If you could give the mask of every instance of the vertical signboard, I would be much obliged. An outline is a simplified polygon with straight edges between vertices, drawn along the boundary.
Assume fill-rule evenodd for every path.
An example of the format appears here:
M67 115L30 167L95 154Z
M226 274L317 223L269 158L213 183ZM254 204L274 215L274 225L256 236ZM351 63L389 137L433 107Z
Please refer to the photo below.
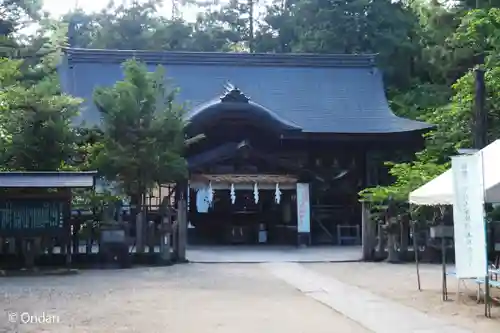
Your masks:
M297 183L297 213L298 219L297 223L298 233L310 233L310 204L309 187L309 183Z
M482 153L480 152L472 155L457 156L452 158L453 189L453 212L455 252L456 272L457 278L475 278L487 276L487 260L485 226L484 205L484 199Z

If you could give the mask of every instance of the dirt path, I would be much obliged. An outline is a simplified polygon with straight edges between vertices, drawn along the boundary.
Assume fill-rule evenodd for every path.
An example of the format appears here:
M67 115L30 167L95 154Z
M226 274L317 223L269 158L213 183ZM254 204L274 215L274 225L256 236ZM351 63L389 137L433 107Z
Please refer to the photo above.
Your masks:
M281 333L337 332L368 333L364 328L297 291L276 278L257 264L207 264L189 264L162 268L144 268L116 271L86 271L77 276L26 278L4 278L0 280L0 332L39 332L111 333L131 332L146 333L164 332L183 333L227 333L253 333L258 332ZM53 324L16 324L8 322L7 312L24 313L57 317L60 322Z
M500 332L500 307L492 308L493 319L484 318L484 305L475 303L477 288L474 283L468 283L465 289L462 285L460 301L456 301L457 280L452 277L448 278L448 288L451 301L445 303L441 299L441 265L422 265L421 272L422 292L417 291L417 285L415 265L409 264L361 263L338 263L333 264L321 263L317 264L304 264L304 266L317 272L334 278L345 283L363 288L383 297L391 299L408 306L413 307L421 311L454 323L478 333ZM492 290L492 294L500 297L500 289Z

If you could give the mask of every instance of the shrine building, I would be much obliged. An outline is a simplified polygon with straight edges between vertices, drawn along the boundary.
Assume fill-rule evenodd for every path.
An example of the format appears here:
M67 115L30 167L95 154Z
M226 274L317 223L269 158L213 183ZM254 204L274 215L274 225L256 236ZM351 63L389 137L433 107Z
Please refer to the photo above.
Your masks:
M177 102L189 105L185 118L188 123L185 130L188 137L203 133L206 138L188 148L186 155L189 168L189 179L186 191L189 201L190 242L208 244L353 244L361 242L361 206L357 193L368 186L388 182L388 175L383 163L405 153L410 156L423 145L422 133L431 126L425 123L398 117L390 109L384 90L382 73L377 69L374 55L263 54L102 50L70 48L65 51L59 70L63 91L86 100L79 119L90 125L99 125L100 115L92 101L93 90L99 86L110 86L123 77L121 64L128 59L134 58L147 64L152 71L158 65L164 66L168 78L179 90Z

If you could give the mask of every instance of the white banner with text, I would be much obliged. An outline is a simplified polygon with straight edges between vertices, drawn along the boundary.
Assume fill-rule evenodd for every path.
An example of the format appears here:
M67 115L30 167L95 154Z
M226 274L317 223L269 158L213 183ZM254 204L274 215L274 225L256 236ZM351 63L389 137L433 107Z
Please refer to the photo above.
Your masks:
M297 193L296 191L297 211L298 219L297 224L299 234L300 233L310 233L310 206L309 183L297 183L296 185Z
M487 257L485 224L484 203L483 174L482 156L480 152L472 155L465 155L452 157L453 190L453 210L456 275L460 279L484 277L487 273Z

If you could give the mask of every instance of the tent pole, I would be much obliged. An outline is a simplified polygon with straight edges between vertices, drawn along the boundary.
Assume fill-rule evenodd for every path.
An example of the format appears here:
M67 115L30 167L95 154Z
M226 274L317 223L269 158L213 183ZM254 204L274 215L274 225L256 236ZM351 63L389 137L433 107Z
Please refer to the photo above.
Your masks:
M410 213L412 226L413 242L413 246L415 262L416 266L417 282L418 290L421 291L421 281L419 267L419 247L417 233L417 224L414 218L413 213L412 206L410 203Z
M486 213L484 209L484 201L483 204L483 219L485 236L486 258L486 265L485 288L485 316L490 319L491 315L491 311L490 292L489 270L488 255L488 249L489 251L488 242L488 224L486 218ZM484 182L484 158L483 153L481 150L479 153L481 156L481 175L483 191L483 198L486 199L486 194Z
M447 285L446 266L446 262L447 258L446 253L445 238L441 236L441 241L442 263L442 295L443 301L447 301L448 300L447 289ZM444 221L443 217L444 213L444 207L440 206L441 215L441 219L440 223L444 230Z
M416 267L417 278L418 290L421 291L421 281L419 267L419 250L418 237L416 237L417 227L416 228L416 224L414 221L413 225L414 245L413 243L415 259Z

